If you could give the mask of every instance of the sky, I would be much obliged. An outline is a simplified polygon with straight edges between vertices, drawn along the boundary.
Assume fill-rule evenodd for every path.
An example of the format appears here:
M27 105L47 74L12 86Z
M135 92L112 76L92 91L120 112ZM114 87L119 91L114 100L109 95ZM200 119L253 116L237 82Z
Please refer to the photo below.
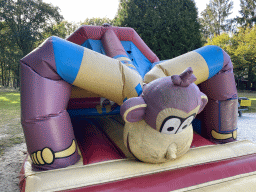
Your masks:
M77 22L83 21L87 18L97 17L101 18L106 17L110 19L113 19L117 13L118 6L119 2L119 0L73 0L69 1L57 0L43 0L43 2L50 3L54 5L59 7L61 11L61 13L64 17L64 19L70 22L74 22L79 23ZM208 4L210 0L195 0L198 11L200 13L206 8L206 4ZM240 1L238 0L233 0L234 4L233 10L233 14L229 18L234 18L238 13Z

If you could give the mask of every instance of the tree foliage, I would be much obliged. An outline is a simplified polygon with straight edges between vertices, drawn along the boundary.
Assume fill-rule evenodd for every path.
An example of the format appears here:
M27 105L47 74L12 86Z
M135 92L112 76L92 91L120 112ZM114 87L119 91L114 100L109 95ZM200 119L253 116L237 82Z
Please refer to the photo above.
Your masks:
M245 29L241 28L238 34L234 36L234 40L236 41L236 46L233 47L234 53L235 55L239 57L240 61L240 66L245 70L239 70L240 72L244 72L244 77L248 80L247 85L247 89L252 89L256 90L256 29L254 26L253 28L249 28Z
M78 27L78 25L74 23L71 23L66 21L62 21L62 22L56 24L50 27L46 28L44 32L42 33L43 39L43 40L51 36L57 36L64 39L68 37L67 36L73 33Z
M210 0L210 3L206 5L206 9L201 13L202 18L200 18L200 22L202 26L202 31L205 37L212 37L215 35L220 35L222 31L223 32L228 32L231 27L231 20L227 20L228 16L233 12L231 12L233 8L233 1L231 0Z
M113 20L114 25L134 28L136 31L150 48L157 54L160 59L170 59L197 48L201 46L200 27L197 16L197 10L193 0L120 0L120 1L117 17Z
M45 30L50 28L57 23L59 23L63 18L59 12L59 8L46 3L42 2L42 0L0 0L0 15L1 35L0 39L1 43L1 79L2 85L9 85L8 81L7 81L12 73L16 80L15 86L19 86L19 79L20 71L18 60L23 56L27 54L33 50L37 44L36 42L40 41L44 38L43 33Z
M256 12L255 14L256 8L256 0L240 0L240 6L241 10L239 12L241 15L241 17L237 17L236 19L241 26L249 26L251 28L254 24L256 21Z
M33 48L35 42L42 38L41 33L48 27L49 27L56 22L59 22L64 18L60 15L58 7L54 7L50 4L45 3L40 0L0 0L0 20L5 22L11 30L11 35L15 42L23 53L25 55L30 52Z
M245 88L249 89L253 89L256 90L256 27L252 27L254 28L239 28L239 30L236 34L231 37L226 33L222 33L222 34L211 39L209 39L207 44L216 45L217 45L223 48L231 57L234 67L234 72L237 80L239 79L243 79L247 80L247 84Z
M80 25L89 25L100 26L104 24L105 23L107 23L112 24L112 20L108 18L104 17L105 18L86 18L82 23L81 21Z
M12 86L16 87L18 78L18 73L19 59L21 58L22 54L20 50L16 45L13 40L9 35L10 34L10 30L8 26L7 26L5 22L0 22L0 64L1 84L3 86L8 86L12 85Z

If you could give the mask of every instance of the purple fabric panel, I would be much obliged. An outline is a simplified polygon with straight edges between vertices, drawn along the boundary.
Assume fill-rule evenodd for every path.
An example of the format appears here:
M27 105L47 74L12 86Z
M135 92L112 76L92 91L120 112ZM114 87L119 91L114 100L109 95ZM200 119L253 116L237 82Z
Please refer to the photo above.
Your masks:
M233 67L230 56L223 50L224 64L222 70L218 73L229 72L233 73Z
M236 95L237 95L237 91L235 83L234 74L229 72L225 73L221 73L216 75L210 79L200 84L200 88L202 92L212 99L217 100L226 100L232 98Z
M124 49L120 41L112 29L112 27L106 31L102 37L101 41L102 43L107 56L112 57L112 58L118 55L124 55L128 57L125 50Z
M211 132L213 130L214 130L218 131L219 123L219 106L218 101L212 100L213 99L208 99L208 102L205 108L198 116L198 117L202 122L202 131L201 129L202 136L208 139L212 139Z
M121 116L123 116L126 111L130 109L130 108L138 105L145 104L145 102L142 97L136 97L126 100L122 105L120 111ZM141 108L137 108L129 112L126 117L126 120L130 122L137 122L143 119L143 118L145 114L145 107L139 107Z
M50 148L55 152L62 151L69 147L74 139L75 139L71 122L69 115L66 110L67 103L71 93L71 85L62 80L56 81L42 77L35 72L28 66L21 64L21 121L25 136L29 154L31 154L46 147ZM78 161L80 157L76 151L74 154L67 158L57 159L50 165L37 166L33 165L34 168L39 168L43 170L65 167Z
M234 141L235 139L232 138L223 140L217 140L212 137L211 133L212 129L219 133L230 133L236 130L237 122L237 100L220 101L216 101L211 99L209 99L208 103L202 113L198 115L198 118L201 119L202 123L203 123L202 136L210 140L215 143L225 143Z
M230 58L228 54L224 51L223 52L224 58L224 62L222 70L220 72L210 79L200 84L200 88L203 93L204 93L209 97L214 100L225 100L236 97L237 96L237 92L233 71L233 66Z
M22 122L27 145L28 151L30 154L39 150L41 150L46 147L50 148L55 152L61 151L69 147L71 144L74 137L71 121L67 112L68 111L64 111L64 112L55 117L49 118L45 120L41 121L27 122L24 121Z
M29 66L35 71L43 77L55 80L60 80L61 78L57 73L53 48L52 42L51 38L49 38L41 45L32 52L28 54L28 55L21 59L21 63L25 64Z
M75 139L71 122L69 115L65 110L64 112L59 114L58 116L49 118L43 121L27 122L22 122L23 127L27 146L29 154L31 154L37 151L42 151L45 147L49 148L54 152L62 151L68 148L71 144L74 139ZM33 165L33 169L46 170L60 168L68 166L74 164L79 161L80 157L77 151L75 153L68 157L57 159L55 159L53 163L49 165L45 164L45 165Z
M224 50L223 52L224 60L223 67L220 72L210 79L204 82L199 85L201 91L207 95L209 99L209 101L204 111L199 116L203 122L202 135L207 138L212 140L214 142L220 143L232 141L235 139L230 139L218 141L212 138L211 131L214 130L219 133L226 132L234 130L236 126L237 116L237 106L235 106L236 100L228 100L231 99L235 99L237 96L237 91L233 71L233 66L230 57Z
M62 80L57 81L44 78L39 75L35 72L29 67L21 63L21 107L22 119L26 121L35 121L42 120L47 117L55 116L62 112L66 109L71 93L71 85L68 83Z

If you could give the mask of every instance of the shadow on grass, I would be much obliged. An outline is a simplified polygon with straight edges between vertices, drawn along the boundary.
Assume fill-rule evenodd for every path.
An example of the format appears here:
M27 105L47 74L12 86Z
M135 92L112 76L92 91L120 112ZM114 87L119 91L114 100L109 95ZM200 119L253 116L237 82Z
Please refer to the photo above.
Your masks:
M16 92L18 93L12 92L0 92L0 107L4 106L8 106L7 107L12 104L17 105L17 108L20 104L20 93Z
M0 115L1 119L0 124L0 155L3 154L4 150L8 147L12 147L13 145L25 142L25 141L21 124L20 119L20 93L18 92L4 92L0 91Z

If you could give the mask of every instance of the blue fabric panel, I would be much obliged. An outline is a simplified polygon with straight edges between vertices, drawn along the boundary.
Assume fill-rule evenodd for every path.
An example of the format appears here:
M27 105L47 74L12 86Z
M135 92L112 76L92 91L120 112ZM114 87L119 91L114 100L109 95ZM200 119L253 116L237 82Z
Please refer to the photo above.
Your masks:
M113 115L120 114L120 108L119 106L117 107L112 111L108 113L107 114L106 109L104 110L103 108L102 114L99 114L97 110L98 109L92 108L76 109L68 109L67 111L69 114L71 118L77 117L81 116L80 117L98 116Z
M192 123L193 129L194 131L201 135L202 131L202 124L201 120L197 119L194 119Z
M209 75L208 79L209 79L219 72L223 67L224 60L223 53L222 49L220 47L212 45L210 45L194 50L194 51L200 54L205 60L208 66L209 70Z
M90 40L88 40L84 42L81 46L85 47L92 50L93 49L91 45Z
M82 46L78 45L57 37L52 37L53 46L57 71L58 74L66 81L71 84L73 83L78 73L80 67L84 52L84 48Z
M85 41L81 46L85 47L92 50L102 54L105 55L106 55L106 54L103 47L102 42L99 40L95 40L89 39Z
M145 75L151 68L152 64L141 52L131 41L121 41L122 44L127 53L128 56L133 63L133 64L136 68L140 75L141 75L143 79Z
M139 84L135 87L136 93L137 91L138 96L141 95L142 91L142 88L140 84Z

